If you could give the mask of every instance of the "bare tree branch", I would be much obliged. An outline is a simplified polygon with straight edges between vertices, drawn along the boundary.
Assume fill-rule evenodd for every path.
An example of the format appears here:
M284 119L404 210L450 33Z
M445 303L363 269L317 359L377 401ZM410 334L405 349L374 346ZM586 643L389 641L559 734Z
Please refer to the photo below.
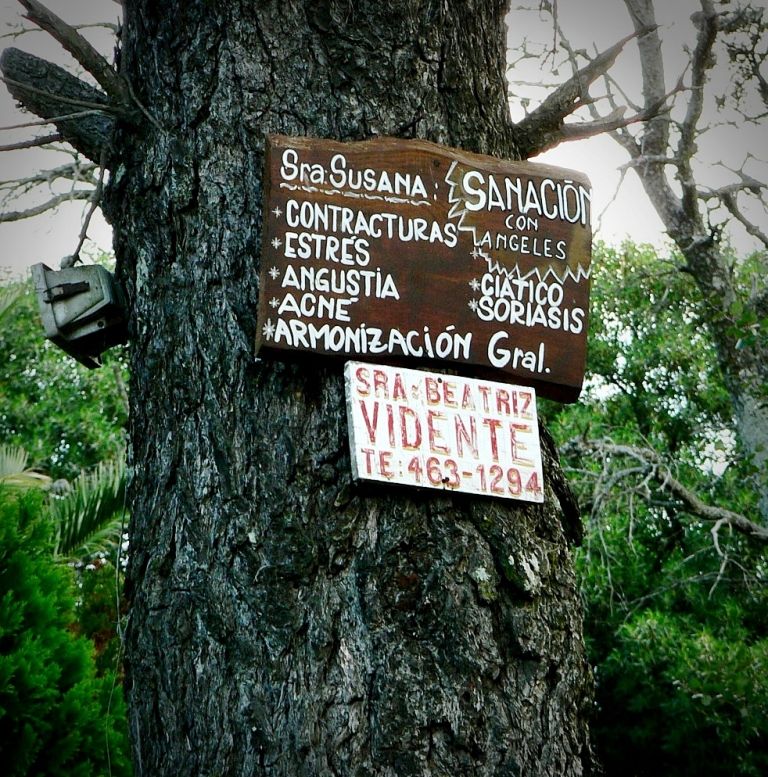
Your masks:
M768 60L768 47L764 38L765 22L765 9L747 5L736 9L733 13L723 13L718 18L718 28L726 34L725 46L735 71L735 77L731 83L732 96L738 105L744 97L748 82L755 82L757 94L766 108L768 108L768 82L761 70Z
M739 170L733 170L722 165L741 180L715 189L699 189L698 196L701 201L708 202L713 199L722 204L737 221L742 224L747 232L768 248L768 235L760 229L757 225L744 215L737 198L740 193L752 195L760 201L762 206L765 207L764 193L768 187L762 182L744 172L743 168Z
M708 505L674 476L658 454L653 449L619 444L602 440L574 440L564 446L564 450L586 453L597 452L602 456L613 457L628 457L641 465L639 469L635 467L613 473L611 477L614 484L628 475L634 476L644 471L663 490L668 492L682 503L686 511L705 521L710 521L719 527L727 524L737 531L762 542L768 542L768 529L740 514L722 507Z
M91 198L92 194L92 190L73 190L73 191L55 196L44 202L25 210L19 211L0 213L0 223L18 221L36 216L51 210L66 202L77 200L87 200Z
M77 161L53 169L40 171L28 177L0 181L0 189L15 191L26 191L35 186L45 184L50 184L56 180L62 179L78 183L88 183L94 186L98 183L93 174L99 167L91 162L84 163Z
M102 111L87 110L89 111L79 111L52 117L49 119L43 119L20 123L13 125L8 125L0 127L0 131L9 131L27 128L43 126L49 124L56 124L60 122L69 121L89 116L101 115Z
M735 218L742 224L747 232L758 240L768 249L768 235L764 232L755 224L745 217L737 205L735 195L730 192L721 192L720 199L723 204L731 214Z
M45 170L24 178L0 181L0 192L3 196L0 201L3 205L33 191L40 196L38 187L48 186L50 192L55 183L65 181L71 183L67 192L52 192L53 196L32 207L12 211L0 212L0 223L20 220L42 214L57 207L67 201L90 199L92 204L100 191L99 182L104 171L102 167L98 178L94 175L99 166L89 162L85 163L76 157L71 163L49 170ZM89 185L89 188L81 188L82 184Z
M97 207L99 207L103 189L106 159L106 148L103 149L99 167L99 174L97 182L89 200L89 206L84 219L79 237L78 244L72 255L72 264L80 260L80 252L85 242L92 217Z
M551 93L539 106L516 125L516 129L520 137L521 151L525 157L530 156L552 147L564 140L564 119L590 101L589 88L592 83L606 73L624 48L627 42L643 32L636 31L590 61L570 78ZM588 136L572 134L569 139Z
M713 8L711 0L701 0L703 11L694 15L694 21L698 27L697 43L691 58L691 89L685 116L680 126L680 138L675 156L678 161L678 176L683 189L682 207L688 218L694 222L699 216L697 188L691 167L691 160L696 150L696 139L704 105L705 88L709 72L714 62L712 54L717 35L717 16Z
M643 107L646 112L653 106L661 104L666 94L664 65L661 46L652 0L624 0L636 31L649 30L638 38L638 48L640 59L643 88ZM665 224L670 222L679 223L682 217L681 205L667 178L662 166L652 165L644 169L643 178L652 201ZM669 129L670 121L668 115L658 115L645 122L641 143L630 143L617 133L612 134L631 155L653 158L666 156L669 148Z
M613 132L619 129L638 123L646 121L653 117L665 112L667 98L675 93L677 89L669 93L660 104L652 106L641 112L624 118L624 107L619 106L614 109L609 116L599 118L591 122L582 122L571 124L563 124L561 141L568 141L590 137L600 134Z
M89 29L97 29L102 28L110 31L116 35L119 33L120 25L109 22L97 22L93 23L71 25L73 29L78 31ZM21 26L20 28L4 34L0 35L0 40L10 39L14 40L24 35L35 33L47 32L36 26L30 27Z
M53 134L15 143L0 146L0 152L20 150L30 148L43 146L62 141L64 137L59 133L53 133Z

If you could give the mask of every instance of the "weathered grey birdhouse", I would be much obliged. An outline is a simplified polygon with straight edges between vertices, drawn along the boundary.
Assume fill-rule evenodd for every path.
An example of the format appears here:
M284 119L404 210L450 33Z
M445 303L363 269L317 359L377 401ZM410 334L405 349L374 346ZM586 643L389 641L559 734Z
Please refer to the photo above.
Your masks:
M127 338L125 299L121 289L110 272L99 265L87 265L54 271L40 262L31 268L42 321L46 337L87 367L92 368L100 366L102 353L113 346L126 342Z

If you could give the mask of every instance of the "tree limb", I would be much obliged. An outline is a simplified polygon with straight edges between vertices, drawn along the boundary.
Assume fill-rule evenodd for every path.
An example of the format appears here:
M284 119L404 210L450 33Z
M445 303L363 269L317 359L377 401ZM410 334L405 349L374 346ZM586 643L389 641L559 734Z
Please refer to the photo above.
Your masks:
M643 32L637 30L591 60L551 93L540 105L516 125L516 130L520 136L521 150L524 157L532 156L556 145L564 140L586 135L574 135L567 139L564 134L564 119L590 101L589 88L592 83L608 71L627 42Z
M710 0L701 0L703 11L694 15L698 28L697 41L691 60L691 89L685 116L680 127L680 138L675 156L678 161L679 178L683 189L682 206L689 219L695 221L698 217L698 204L697 189L691 166L691 160L696 150L696 138L704 104L705 87L708 73L713 63L712 51L717 37L717 17Z
M571 124L563 124L561 140L568 141L586 138L605 133L614 132L619 129L638 123L646 121L662 112L667 98L657 106L653 106L639 113L624 118L624 109L620 107L615 108L608 116L599 118L590 122L582 122Z
M715 199L723 204L728 211L744 228L750 234L768 248L768 235L764 232L753 222L748 219L741 210L737 201L737 196L742 192L747 192L762 200L762 192L766 188L764 184L741 171L736 173L741 179L741 183L734 183L707 191L699 191L698 195L701 200L707 201L711 199Z
M652 0L624 0L636 31L647 30L646 34L638 37L638 41L643 89L643 111L649 111L652 106L663 104L666 94L665 75L660 36L658 32ZM643 169L642 175L653 204L666 225L679 222L682 215L681 205L666 176L663 166L654 165ZM614 132L613 137L633 156L657 157L666 156L669 142L669 116L659 114L645 123L641 142L631 142Z
M96 186L97 180L93 174L98 169L97 165L89 162L84 164L78 161L47 170L42 170L25 178L12 179L0 181L0 189L13 190L28 190L36 185L49 184L58 179L63 179L78 183L83 182Z
M132 104L131 96L124 81L120 78L104 57L73 27L65 22L37 0L17 0L27 10L27 18L48 33L64 47L96 80L113 102L128 110Z
M99 167L99 175L94 189L89 200L89 204L82 226L77 247L71 256L73 263L80 260L80 252L85 242L92 217L96 209L99 205L103 191L104 178L106 162L106 149L103 149Z
M81 108L88 110L95 110L110 113L115 111L111 105L105 105L77 98L65 97L61 95L55 95L45 90L37 88L25 83L19 82L7 77L1 77L0 80L9 87L16 87L43 97L50 98L55 98L58 102Z
M101 115L103 111L88 110L83 111L69 112L68 113L53 117L25 122L13 125L7 125L0 127L0 131L6 131L30 128L43 126L47 124L57 124L63 121L70 121L93 115Z
M676 497L684 506L686 511L706 521L711 522L719 527L726 524L743 534L768 544L768 529L740 514L722 507L708 505L674 476L658 454L652 449L614 443L602 440L574 440L564 446L564 450L578 450L582 452L598 452L604 455L629 457L643 464L651 479L655 481L660 488Z
M50 199L44 202L25 210L0 213L0 223L18 221L39 215L53 209L66 202L77 200L89 200L92 196L93 190L74 190L66 193L57 195Z
M109 143L115 121L112 116L96 113L80 114L77 119L68 117L69 106L73 100L101 106L107 112L110 108L108 98L103 92L73 76L60 67L40 58L14 48L7 48L0 57L0 70L9 83L9 91L26 109L55 125L64 139L88 158L95 162L99 160L102 148Z
M63 136L59 133L55 133L44 136L1 146L0 147L0 152L20 150L30 148L44 146L53 143L59 142L63 140Z
M734 191L721 191L717 192L720 200L734 218L740 222L748 233L757 239L768 249L768 234L764 233L758 226L744 216L737 204Z

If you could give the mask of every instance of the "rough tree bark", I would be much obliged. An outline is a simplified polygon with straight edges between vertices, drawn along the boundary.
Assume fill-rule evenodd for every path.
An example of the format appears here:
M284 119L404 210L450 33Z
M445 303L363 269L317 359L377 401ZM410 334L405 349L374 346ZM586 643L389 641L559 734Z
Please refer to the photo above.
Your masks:
M353 485L350 475L341 365L324 361L292 363L254 359L264 140L266 131L350 140L382 135L417 137L506 158L518 157L504 79L504 2L443 0L243 2L126 0L120 71L148 120L118 118L109 162L111 177L105 210L113 223L119 270L130 296L132 345L131 436L131 556L127 586L131 609L126 640L126 678L137 775L528 775L564 777L594 770L586 729L591 689L569 547L579 536L578 516L549 435L543 434L546 502L535 505Z

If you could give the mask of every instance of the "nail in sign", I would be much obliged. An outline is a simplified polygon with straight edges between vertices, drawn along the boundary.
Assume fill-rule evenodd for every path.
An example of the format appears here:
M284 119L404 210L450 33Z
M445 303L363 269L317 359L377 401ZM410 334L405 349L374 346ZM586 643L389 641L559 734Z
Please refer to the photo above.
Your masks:
M589 183L584 175L563 169L472 154L422 141L383 139L358 143L270 136L267 142L257 348L278 351L312 352L391 363L417 363L469 369L470 374L511 378L535 386L542 394L565 401L575 401L581 389L585 362L591 245Z
M533 388L381 365L348 362L345 367L346 398L353 474L354 478L537 502L543 502L543 477L536 408L536 394Z

